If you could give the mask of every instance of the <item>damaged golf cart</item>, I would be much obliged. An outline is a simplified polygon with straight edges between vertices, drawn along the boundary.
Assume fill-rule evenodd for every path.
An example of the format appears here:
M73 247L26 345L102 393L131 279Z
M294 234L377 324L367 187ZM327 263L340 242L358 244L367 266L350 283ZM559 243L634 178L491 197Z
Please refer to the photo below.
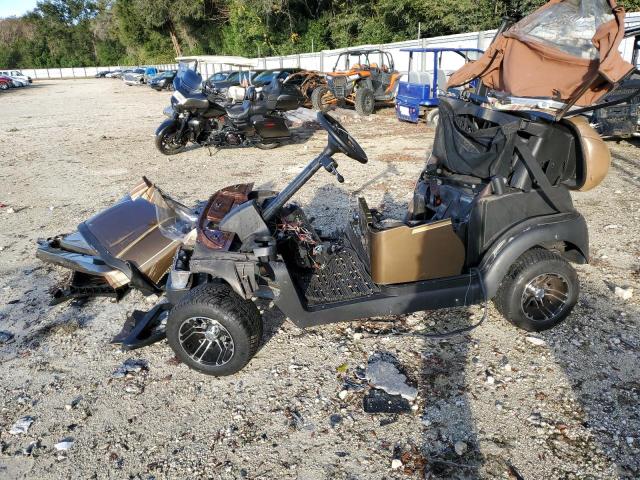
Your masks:
M118 340L127 348L135 348L165 337L178 357L190 367L211 375L231 375L245 366L258 349L263 325L254 298L269 299L299 327L482 303L493 299L500 313L517 326L532 331L554 327L569 315L578 298L579 282L571 263L588 262L588 234L585 219L573 207L569 190L584 191L596 187L606 175L610 162L610 152L583 116L572 115L572 107L595 85L602 95L627 74L627 65L617 55L616 31L621 28L621 11L613 5L590 23L593 32L612 31L611 42L601 46L584 68L595 73L588 86L576 81L565 97L537 99L544 107L520 104L519 97L475 90L440 98L440 117L433 152L420 176L404 219L389 219L360 199L358 210L338 236L322 237L300 207L288 202L315 175L323 169L342 182L336 155L341 154L364 165L368 157L354 138L331 115L318 113L318 121L328 134L327 146L280 192L254 190L252 184L238 184L216 192L205 202L190 209L171 199L147 180L121 202L79 226L78 233L41 242L38 257L73 270L71 284L55 297L58 301L72 297L108 294L118 298L127 288L165 295L161 303L149 312L138 312ZM493 89L487 72L507 86L527 87L510 77L510 49L503 48L500 60L492 49L475 64L469 64L450 79L462 85L479 76ZM539 48L526 34L514 36L527 26L529 36L537 33L535 21L549 19L555 8L580 10L574 2L553 1L498 37L496 44L510 43L513 51ZM609 5L605 2L583 0L582 4ZM506 112L497 105L519 106ZM527 63L514 74L526 73Z

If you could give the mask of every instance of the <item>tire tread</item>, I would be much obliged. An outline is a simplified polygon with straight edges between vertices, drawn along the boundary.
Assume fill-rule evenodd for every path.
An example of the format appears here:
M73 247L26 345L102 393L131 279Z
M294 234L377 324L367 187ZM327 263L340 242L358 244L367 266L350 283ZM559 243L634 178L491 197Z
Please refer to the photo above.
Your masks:
M260 345L263 329L262 319L259 311L253 302L242 298L225 283L206 283L195 288L184 297L174 306L173 310L178 311L189 306L205 305L215 310L223 312L226 317L232 318L246 335L249 340L249 349L248 356L249 360L256 354Z
M544 262L551 262L556 263L563 267L567 266L572 267L561 257L556 253L541 247L537 247L529 250L522 254L511 267L503 279L493 300L495 306L499 313L512 324L530 331L537 329L527 326L521 325L513 321L513 314L510 310L510 300L509 295L511 286L523 272L534 265Z

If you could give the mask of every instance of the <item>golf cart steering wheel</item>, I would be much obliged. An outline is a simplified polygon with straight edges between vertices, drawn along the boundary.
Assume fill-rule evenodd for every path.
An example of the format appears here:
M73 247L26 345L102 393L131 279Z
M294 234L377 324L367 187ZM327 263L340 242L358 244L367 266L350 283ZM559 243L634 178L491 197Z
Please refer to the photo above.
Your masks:
M349 157L363 164L368 163L368 157L362 148L357 142L338 121L331 116L322 112L318 112L317 117L318 123L328 132L329 138L329 147L336 153L339 151Z

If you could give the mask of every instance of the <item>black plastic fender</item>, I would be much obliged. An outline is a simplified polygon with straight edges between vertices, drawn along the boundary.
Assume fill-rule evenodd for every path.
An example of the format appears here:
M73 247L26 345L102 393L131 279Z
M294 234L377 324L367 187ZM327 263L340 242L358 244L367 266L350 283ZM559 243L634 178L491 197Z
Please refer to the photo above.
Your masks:
M501 236L485 254L479 266L481 277L485 287L487 298L494 297L503 279L515 261L528 250L537 246L543 246L563 242L568 247L566 252L560 253L570 261L577 263L588 263L589 255L589 242L586 221L578 212L572 212L533 218L514 227Z
M157 137L161 135L167 128L174 126L178 126L178 121L175 119L168 119L164 121L160 124L160 126L156 129L155 136Z

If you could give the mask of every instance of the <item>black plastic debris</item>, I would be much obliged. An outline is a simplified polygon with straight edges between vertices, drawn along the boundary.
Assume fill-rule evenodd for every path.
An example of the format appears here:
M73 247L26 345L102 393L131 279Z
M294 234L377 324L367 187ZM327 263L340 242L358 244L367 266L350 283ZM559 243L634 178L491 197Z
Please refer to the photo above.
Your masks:
M8 343L10 341L14 338L14 334L11 333L7 331L0 331L0 344Z
M342 416L338 414L332 414L330 417L329 422L332 428L336 428L342 421Z
M112 373L112 378L122 378L129 374L135 374L144 371L148 370L148 364L147 360L130 358L128 359L119 367Z
M411 406L408 400L399 395L391 395L381 390L375 389L371 389L368 394L363 397L363 408L366 413L376 414L377 413L405 413L411 411Z

